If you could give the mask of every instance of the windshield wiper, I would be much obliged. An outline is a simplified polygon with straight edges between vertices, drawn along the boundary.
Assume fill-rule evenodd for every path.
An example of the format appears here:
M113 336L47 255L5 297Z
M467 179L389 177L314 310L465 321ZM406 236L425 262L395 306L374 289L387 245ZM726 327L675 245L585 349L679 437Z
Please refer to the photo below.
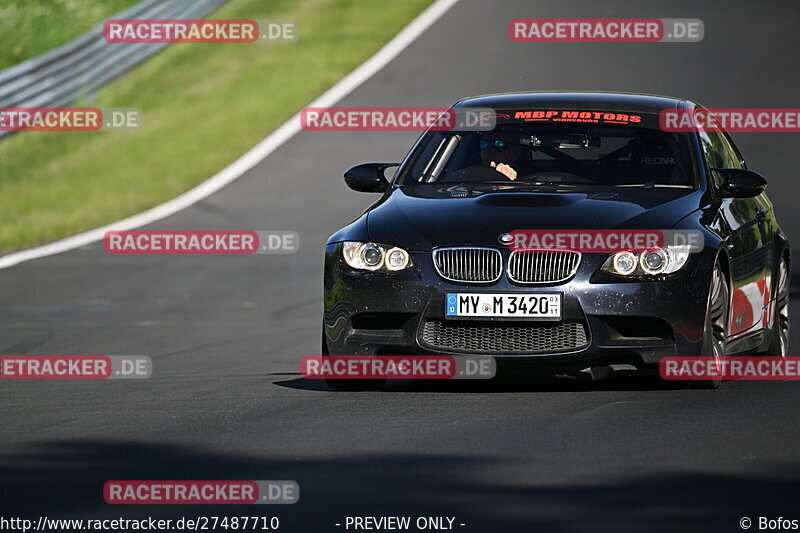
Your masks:
M532 185L541 186L562 187L575 188L580 186L590 185L587 183L561 182L547 181L536 181L534 182L526 182Z
M691 185L669 184L662 184L650 182L645 183L629 184L607 184L614 187L645 188L671 188L690 189L693 187Z

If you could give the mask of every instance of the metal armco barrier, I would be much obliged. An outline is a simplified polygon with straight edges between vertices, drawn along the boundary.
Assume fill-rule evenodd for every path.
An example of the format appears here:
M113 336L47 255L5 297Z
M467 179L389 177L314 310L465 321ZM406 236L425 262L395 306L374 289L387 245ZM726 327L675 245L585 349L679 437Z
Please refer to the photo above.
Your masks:
M96 90L159 51L168 44L110 43L104 40L102 23L82 36L62 46L0 72L0 108L17 107L60 107L70 105L82 96L91 96ZM116 19L196 19L205 17L228 0L145 0L111 18ZM14 132L0 131L0 139Z

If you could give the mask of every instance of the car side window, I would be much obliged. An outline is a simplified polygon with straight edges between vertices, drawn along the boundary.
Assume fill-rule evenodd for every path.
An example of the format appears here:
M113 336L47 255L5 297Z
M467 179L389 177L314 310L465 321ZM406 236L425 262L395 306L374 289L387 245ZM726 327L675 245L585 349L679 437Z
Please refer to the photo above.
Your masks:
M737 149L733 146L732 142L728 136L720 132L712 132L718 136L721 143L727 156L726 164L730 165L723 168L735 168L740 169L744 167L741 157Z
M743 168L736 151L725 136L721 132L711 131L700 131L698 133L701 145L708 168ZM717 189L723 184L723 177L718 173L712 172L713 179Z

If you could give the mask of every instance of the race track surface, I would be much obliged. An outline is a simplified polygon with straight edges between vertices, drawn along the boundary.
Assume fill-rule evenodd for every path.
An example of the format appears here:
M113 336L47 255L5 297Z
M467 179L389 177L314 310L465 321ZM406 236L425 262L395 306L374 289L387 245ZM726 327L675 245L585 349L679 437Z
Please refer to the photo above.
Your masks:
M297 255L213 256L110 256L100 243L0 271L0 354L139 354L153 357L154 377L143 381L0 382L0 514L84 518L277 513L283 532L336 531L346 515L454 515L460 531L738 531L741 516L799 517L800 469L800 384L788 382L728 382L718 391L681 390L638 379L593 383L449 383L445 385L390 384L383 392L335 392L298 376L299 358L320 351L322 250L326 237L354 218L377 197L348 190L340 176L344 170L360 162L401 160L416 133L301 132L236 182L206 200L147 229L269 229L298 231L301 245ZM790 0L765 2L462 1L386 68L338 104L346 106L442 106L468 95L521 90L592 89L667 94L695 99L709 107L798 107L799 4ZM208 508L105 505L101 490L108 479L293 479L301 485L301 501L294 506ZM506 33L507 20L519 17L694 17L705 21L705 39L699 43L607 44L511 42ZM780 223L796 245L800 244L796 134L733 134L751 168L765 174ZM800 352L798 327L791 345Z

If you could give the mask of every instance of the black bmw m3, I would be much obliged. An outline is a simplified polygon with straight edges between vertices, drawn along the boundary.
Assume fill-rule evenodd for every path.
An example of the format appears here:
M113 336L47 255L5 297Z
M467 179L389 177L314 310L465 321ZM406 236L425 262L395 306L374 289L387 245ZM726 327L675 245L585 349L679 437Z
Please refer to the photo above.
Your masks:
M499 371L523 369L536 373L602 376L617 368L651 369L665 356L702 356L765 355L785 357L788 350L790 247L764 191L766 179L749 169L729 135L721 131L666 131L658 120L665 110L700 110L699 103L670 97L607 93L551 92L490 95L460 100L453 109L493 109L494 127L481 131L425 131L400 164L375 163L358 165L345 173L345 182L356 191L379 193L381 197L353 222L332 235L327 242L324 279L323 355L447 354L495 357ZM695 249L673 241L645 247L618 248L598 251L580 246L513 246L519 232L585 232L603 236L650 230L693 233L701 237ZM385 177L386 169L398 166L391 180Z

